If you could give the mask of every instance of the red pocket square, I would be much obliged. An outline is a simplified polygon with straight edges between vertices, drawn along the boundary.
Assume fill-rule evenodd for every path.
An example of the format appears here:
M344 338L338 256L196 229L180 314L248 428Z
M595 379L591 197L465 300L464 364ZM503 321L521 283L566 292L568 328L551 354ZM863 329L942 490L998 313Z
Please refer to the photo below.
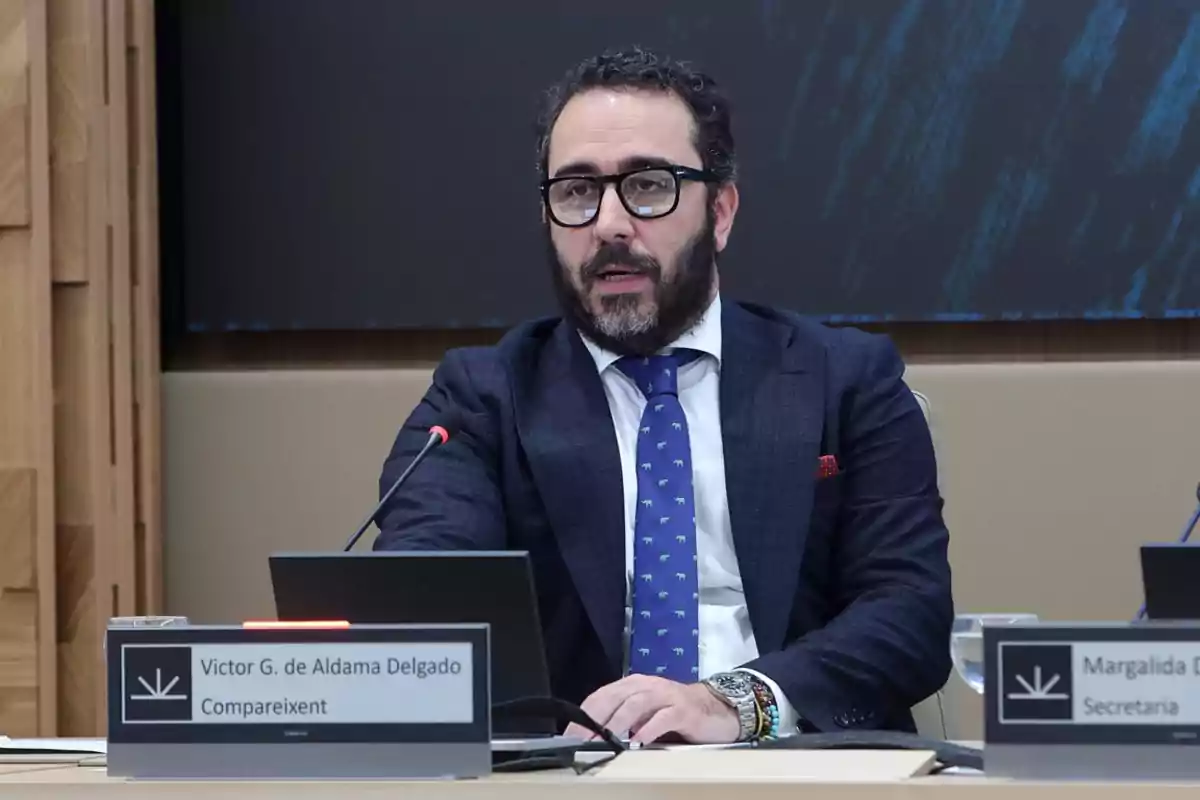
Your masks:
M832 455L823 455L819 457L816 478L819 480L828 478L839 474L840 470L836 456Z

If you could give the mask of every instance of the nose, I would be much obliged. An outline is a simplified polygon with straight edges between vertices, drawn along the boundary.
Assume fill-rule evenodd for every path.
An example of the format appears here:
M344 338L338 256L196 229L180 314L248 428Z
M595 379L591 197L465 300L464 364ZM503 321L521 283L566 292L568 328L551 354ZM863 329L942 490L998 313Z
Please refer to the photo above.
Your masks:
M634 232L633 227L633 219L621 201L616 187L610 184L604 187L594 225L594 234L601 240L607 242L632 238Z

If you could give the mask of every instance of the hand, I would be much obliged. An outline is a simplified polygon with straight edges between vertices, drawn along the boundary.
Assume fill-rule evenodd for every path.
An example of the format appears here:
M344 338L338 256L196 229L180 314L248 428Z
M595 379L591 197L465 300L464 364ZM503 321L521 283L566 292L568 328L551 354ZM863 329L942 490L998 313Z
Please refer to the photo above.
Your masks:
M718 698L701 683L683 684L654 676L638 674L629 676L600 688L585 700L581 707L594 721L621 737L627 730L632 741L647 745L673 732L689 743L719 744L734 743L741 728L736 710ZM565 730L566 735L590 740L595 734L573 723Z

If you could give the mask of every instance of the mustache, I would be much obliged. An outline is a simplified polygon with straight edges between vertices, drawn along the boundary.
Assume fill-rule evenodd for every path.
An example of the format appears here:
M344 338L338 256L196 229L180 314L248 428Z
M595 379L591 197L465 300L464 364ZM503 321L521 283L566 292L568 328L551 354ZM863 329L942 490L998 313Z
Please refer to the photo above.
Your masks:
M580 278L586 284L599 279L602 272L607 268L618 265L639 273L646 274L657 282L661 274L661 266L652 257L636 255L624 244L605 244L581 267Z

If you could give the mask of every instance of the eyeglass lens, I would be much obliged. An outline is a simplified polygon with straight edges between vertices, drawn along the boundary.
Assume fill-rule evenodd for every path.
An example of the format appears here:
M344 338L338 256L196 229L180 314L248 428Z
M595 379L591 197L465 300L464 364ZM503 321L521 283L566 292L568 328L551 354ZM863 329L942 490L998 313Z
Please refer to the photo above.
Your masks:
M676 202L676 178L669 170L651 169L627 175L618 185L618 191L626 207L633 215L644 218L651 218L668 213ZM556 219L566 225L577 225L590 221L598 212L603 192L604 184L602 180L590 177L579 177L557 181L551 185L548 194L550 209Z

